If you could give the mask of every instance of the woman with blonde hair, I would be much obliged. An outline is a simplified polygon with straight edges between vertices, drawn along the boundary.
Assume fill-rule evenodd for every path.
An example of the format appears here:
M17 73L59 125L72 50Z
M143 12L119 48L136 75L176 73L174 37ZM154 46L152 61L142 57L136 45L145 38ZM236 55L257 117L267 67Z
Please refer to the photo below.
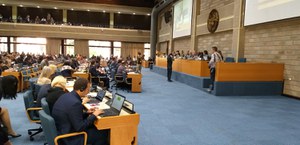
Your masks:
M50 84L51 82L50 76L52 75L52 71L50 67L48 66L44 66L40 75L37 81L38 86L39 85Z
M52 112L52 110L53 106L60 96L66 93L67 92L66 87L67 79L62 76L57 76L52 80L51 84L51 88L48 90L48 94L46 96L46 100L48 103L50 112Z
M56 73L57 69L57 66L52 64L49 65L49 66L51 69L51 74L50 78L51 80L58 75Z

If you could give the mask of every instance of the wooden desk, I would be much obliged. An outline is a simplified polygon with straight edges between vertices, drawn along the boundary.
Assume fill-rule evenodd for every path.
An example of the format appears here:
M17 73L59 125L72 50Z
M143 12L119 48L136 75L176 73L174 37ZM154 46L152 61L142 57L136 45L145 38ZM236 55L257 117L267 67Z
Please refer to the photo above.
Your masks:
M187 74L195 76L204 77L209 77L210 75L209 69L208 66L208 61L193 60L179 59L174 59L172 67L173 71L181 72ZM156 58L156 66L162 67L166 68L167 66L167 59L165 58Z
M20 92L21 90L21 83L23 83L21 77L21 73L19 72L2 72L2 76L6 76L11 75L15 76L18 80L18 85L17 92Z
M142 66L145 68L149 68L149 61L143 60L142 62Z
M233 82L237 81L240 82L244 81L248 82L261 81L283 81L284 77L284 64L276 63L226 63L220 62L222 63L217 63L216 70L216 76L215 80L217 81L224 82Z
M136 113L137 114L132 114L116 116L99 118L95 121L94 125L95 125L97 129L110 129L110 145L131 145L133 142L133 145L137 145L138 143L138 126L140 119L140 115Z
M142 90L142 81L141 83L142 74L138 73L128 73L127 76L127 78L131 78L132 79L132 83L131 90L133 92L141 92Z
M72 77L77 77L84 78L88 80L90 80L90 76L89 73L79 72L74 72L72 75Z
M136 113L132 114L128 113L124 107L121 111L120 116L116 116L102 117L96 117L98 118L94 123L95 127L99 130L108 129L110 129L110 145L137 145L138 143L138 127L140 120L140 115ZM106 94L108 98L112 98L111 94L107 92ZM105 102L109 99L103 98L103 102ZM83 105L88 109L90 105Z

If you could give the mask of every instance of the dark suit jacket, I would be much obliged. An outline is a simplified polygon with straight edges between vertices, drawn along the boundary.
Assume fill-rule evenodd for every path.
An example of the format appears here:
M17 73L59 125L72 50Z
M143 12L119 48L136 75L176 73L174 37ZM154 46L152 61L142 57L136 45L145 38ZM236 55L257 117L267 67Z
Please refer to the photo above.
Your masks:
M56 123L56 125L59 134L63 134L82 131L86 131L88 127L93 126L94 121L96 120L96 116L92 114L88 116L86 115L88 114L83 113L84 108L82 104L82 101L79 95L74 91L65 94L60 97L59 98L54 105L52 111L52 115ZM83 143L83 136L81 137L74 137L66 139L63 140L65 145L78 145Z
M169 55L168 54L167 61L167 67L168 69L172 69L173 57L172 57Z
M90 66L89 72L90 72L92 76L100 76L101 75L99 71L98 72L95 65L92 66Z

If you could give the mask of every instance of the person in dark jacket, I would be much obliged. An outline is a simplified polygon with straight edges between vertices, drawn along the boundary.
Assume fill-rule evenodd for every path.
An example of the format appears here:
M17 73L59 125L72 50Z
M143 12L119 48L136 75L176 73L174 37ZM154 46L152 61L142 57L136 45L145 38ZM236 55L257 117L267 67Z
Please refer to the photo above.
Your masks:
M104 82L104 85L108 90L109 86L109 79L103 67L103 70L98 62L97 64L96 61L92 60L90 66L89 71L92 77L96 77L96 78L92 78L92 84L95 85L99 85L99 80L98 78L100 78L100 80Z
M49 106L50 114L52 113L52 109L55 103L60 96L66 93L66 82L67 82L65 78L62 76L58 76L56 77L55 77L51 83L51 87L48 91L48 93L46 97L46 100Z
M167 73L168 81L171 82L172 82L171 78L172 72L172 67L173 59L173 55L174 54L170 53L167 58Z
M59 134L63 134L77 132L84 131L88 134L88 138L87 143L93 145L108 145L108 130L99 130L94 126L94 122L97 118L97 116L103 113L103 110L97 109L90 109L83 113L84 107L82 104L82 100L89 92L91 85L87 79L82 78L78 78L75 82L73 87L73 91L65 94L60 97L59 98L54 105L52 111L52 115L55 121L57 129ZM62 139L62 143L66 145L76 145L83 144L84 139L82 135L81 137L71 137L66 139Z

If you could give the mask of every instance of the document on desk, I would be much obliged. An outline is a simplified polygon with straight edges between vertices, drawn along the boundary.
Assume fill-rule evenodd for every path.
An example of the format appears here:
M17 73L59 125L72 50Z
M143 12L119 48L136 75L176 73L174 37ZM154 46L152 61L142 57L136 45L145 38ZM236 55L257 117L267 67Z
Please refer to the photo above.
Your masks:
M111 107L109 106L104 102L101 102L97 104L92 104L86 103L85 105L87 109L95 108L102 109L108 109Z

